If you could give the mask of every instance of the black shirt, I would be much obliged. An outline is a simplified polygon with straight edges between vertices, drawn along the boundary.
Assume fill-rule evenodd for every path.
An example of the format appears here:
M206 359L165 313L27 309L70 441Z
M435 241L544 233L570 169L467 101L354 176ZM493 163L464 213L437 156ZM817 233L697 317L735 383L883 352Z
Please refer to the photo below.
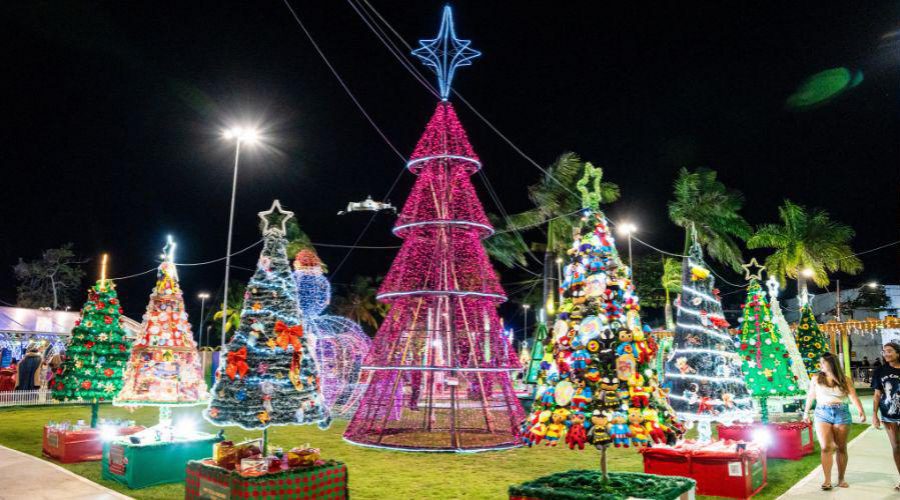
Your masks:
M882 392L882 397L879 402L879 406L881 417L898 421L900 421L900 369L894 368L887 364L876 368L872 377L871 387Z

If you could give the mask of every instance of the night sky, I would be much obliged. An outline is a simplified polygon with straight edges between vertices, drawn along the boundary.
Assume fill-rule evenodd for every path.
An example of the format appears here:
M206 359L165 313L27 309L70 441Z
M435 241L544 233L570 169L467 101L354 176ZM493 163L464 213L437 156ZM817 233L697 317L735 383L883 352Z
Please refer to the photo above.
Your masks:
M280 0L250 2L6 2L0 7L5 119L0 131L4 180L0 185L3 236L0 240L0 299L13 303L16 289L11 266L20 258L36 258L41 250L72 240L79 255L91 257L110 252L112 277L153 269L167 233L177 238L179 262L205 261L224 256L233 151L220 137L221 129L239 119L264 126L269 145L242 156L233 247L238 250L260 238L256 215L278 197L316 243L352 244L371 218L368 214L335 215L349 201L383 197L404 165L354 106ZM605 168L605 178L622 186L622 200L607 208L610 218L635 220L643 240L677 253L684 234L668 221L665 207L679 166L716 168L725 184L746 194L745 216L753 225L776 220L776 207L784 197L805 205L822 207L857 231L853 246L859 252L897 239L900 132L900 5L896 2L771 2L769 7L729 2L650 4L587 2L574 3L456 1L457 33L485 55L458 71L454 87L528 155L543 166L568 149ZM347 3L293 1L293 5L341 76L391 142L408 156L431 114L436 100L389 53ZM525 188L541 175L459 101L458 113L506 211L529 209ZM784 101L809 75L838 66L863 73L863 81L828 103L802 111L788 109ZM409 43L435 36L443 1L370 2ZM396 250L357 250L337 269L347 250L319 247L334 282L347 283L355 274L384 275ZM195 292L220 288L224 268L218 264L179 270L193 315L199 313ZM866 271L846 282L898 282L897 247L863 256ZM154 281L153 274L118 282L126 314L139 319ZM379 214L359 242L364 245L396 245L391 216ZM401 207L414 178L405 172L389 198ZM234 258L236 266L254 267L258 249ZM497 212L479 177L475 182L487 210ZM499 268L506 283L529 276ZM245 281L251 273L237 269L231 275ZM85 268L94 280L97 259ZM651 252L637 244L636 256Z

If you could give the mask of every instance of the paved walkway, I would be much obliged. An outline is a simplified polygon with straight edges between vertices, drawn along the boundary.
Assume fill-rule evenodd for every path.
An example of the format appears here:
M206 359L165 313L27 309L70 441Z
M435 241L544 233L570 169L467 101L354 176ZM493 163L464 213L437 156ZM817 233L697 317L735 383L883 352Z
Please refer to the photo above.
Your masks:
M50 462L4 447L0 445L0 500L26 499L35 500L67 499L92 500L117 500L130 498L86 479Z
M849 488L835 488L829 492L821 491L820 486L824 481L824 476L820 465L778 499L849 499L860 500L895 499L900 498L900 493L892 489L900 479L892 459L890 445L883 430L877 430L870 427L850 442L848 446L849 461L845 479L850 484ZM837 482L837 469L835 464L832 474L833 483Z

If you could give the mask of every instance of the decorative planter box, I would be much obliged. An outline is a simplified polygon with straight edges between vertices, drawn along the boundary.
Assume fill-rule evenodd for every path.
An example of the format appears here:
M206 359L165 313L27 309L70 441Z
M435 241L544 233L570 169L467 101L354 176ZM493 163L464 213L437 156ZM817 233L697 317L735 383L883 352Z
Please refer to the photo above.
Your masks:
M767 477L766 451L752 443L746 443L747 449L738 449L738 443L727 441L719 441L701 445L689 441L673 447L657 446L640 450L643 455L645 472L666 475L675 474L692 478L697 482L697 494L704 495L743 499L749 498L759 493L766 484Z
M101 432L99 428L89 428L81 430L61 430L44 425L42 450L43 454L62 463L71 463L101 460L103 452L103 443L101 437ZM140 426L119 428L118 432L121 437L135 433L145 429Z
M509 486L509 500L589 500L593 499L612 500L636 498L659 500L693 500L695 496L695 480L683 477L668 477L651 474L620 472L609 472L609 482L603 484L600 470L573 470L542 477L522 484Z
M212 445L221 439L214 435L207 436L189 441L159 442L143 444L134 444L124 440L118 440L104 444L103 449L102 478L116 481L134 489L142 488L155 485L185 481L185 462L209 456L212 452Z
M265 498L282 500L305 499L332 500L341 500L349 498L347 468L345 464L335 461L320 461L315 466L294 468L252 477L243 477L239 473L218 467L210 458L202 461L190 461L186 465L185 499L214 499L219 500L257 498Z
M785 422L787 423L753 424L744 425L740 424L727 426L723 425L718 425L718 435L720 439L726 439L738 441L753 441L754 433L761 430L769 434L769 443L766 447L766 456L770 458L797 460L813 452L813 430L811 424L804 422Z

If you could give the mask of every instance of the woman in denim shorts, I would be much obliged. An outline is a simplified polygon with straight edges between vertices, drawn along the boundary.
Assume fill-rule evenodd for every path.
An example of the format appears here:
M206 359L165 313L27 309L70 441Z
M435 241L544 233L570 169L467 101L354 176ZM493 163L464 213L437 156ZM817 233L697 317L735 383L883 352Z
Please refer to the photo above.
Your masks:
M831 472L835 454L838 468L838 486L844 488L850 487L844 478L848 460L847 449L849 426L852 421L848 403L848 398L855 404L862 422L866 421L865 413L850 378L845 376L838 367L838 360L832 353L827 353L821 357L819 364L820 372L812 377L804 411L804 420L808 421L812 401L816 402L814 420L821 451L821 462L824 474L824 482L821 486L822 490L832 490Z

